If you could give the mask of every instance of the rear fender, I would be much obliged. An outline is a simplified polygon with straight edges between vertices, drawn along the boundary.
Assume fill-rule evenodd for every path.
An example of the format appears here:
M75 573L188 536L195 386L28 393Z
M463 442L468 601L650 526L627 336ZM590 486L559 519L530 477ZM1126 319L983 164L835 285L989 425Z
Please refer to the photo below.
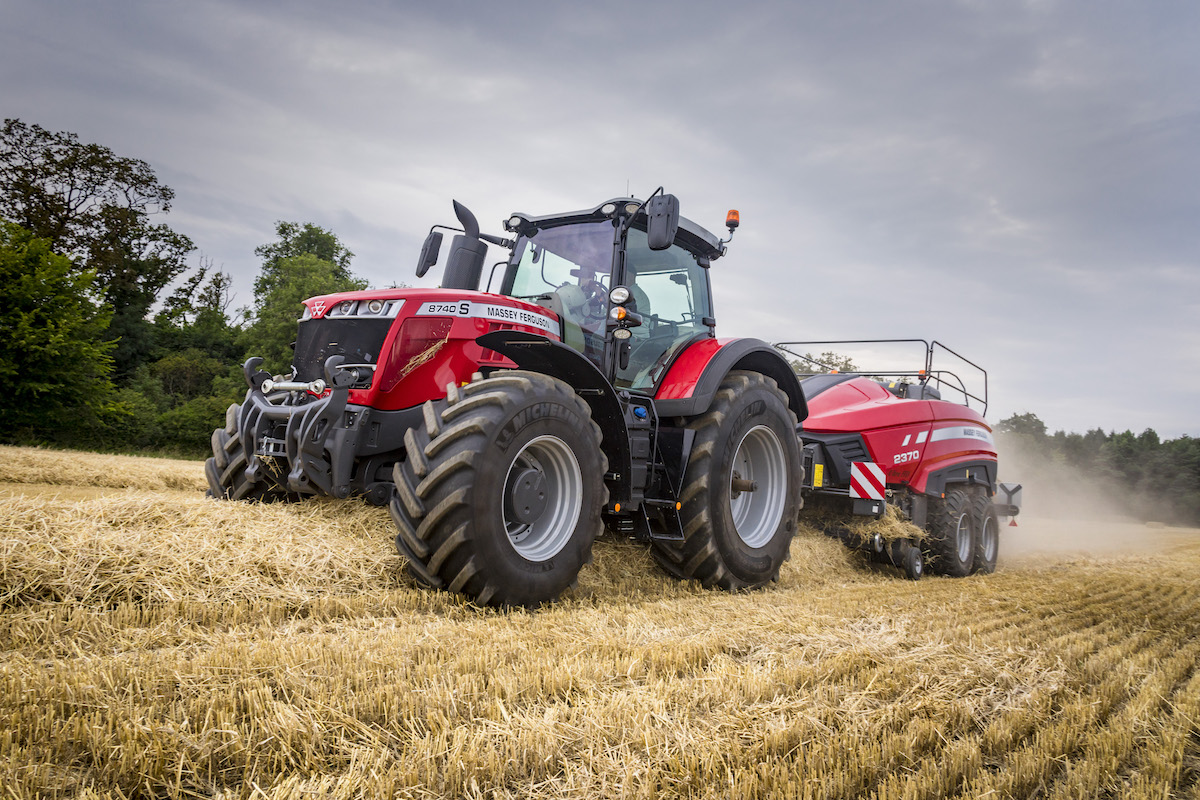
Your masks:
M622 406L614 388L594 364L577 351L563 343L530 333L511 330L500 330L478 337L475 341L483 347L500 353L515 363L522 369L555 377L567 383L589 404L592 417L602 431L602 448L608 460L610 473L616 476L610 483L610 502L628 502L631 492L631 468L630 437L624 418Z
M721 382L731 370L742 370L757 372L774 380L787 396L789 406L800 422L807 418L807 405L797 377L787 362L776 349L761 340L746 338L728 340L706 339L692 344L673 363L655 396L655 406L660 416L696 416L707 411Z
M947 487L959 487L984 486L989 496L994 495L996 490L997 461L968 457L948 463L943 462L934 470L919 470L910 485L914 491L928 495L941 496L947 491Z

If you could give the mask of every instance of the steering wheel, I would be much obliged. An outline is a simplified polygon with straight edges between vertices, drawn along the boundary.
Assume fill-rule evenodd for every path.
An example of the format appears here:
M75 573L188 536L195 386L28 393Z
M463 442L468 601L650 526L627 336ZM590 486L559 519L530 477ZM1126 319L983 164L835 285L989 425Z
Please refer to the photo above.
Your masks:
M582 290L586 299L583 312L586 319L604 319L607 314L607 290L599 281L591 280L582 285Z

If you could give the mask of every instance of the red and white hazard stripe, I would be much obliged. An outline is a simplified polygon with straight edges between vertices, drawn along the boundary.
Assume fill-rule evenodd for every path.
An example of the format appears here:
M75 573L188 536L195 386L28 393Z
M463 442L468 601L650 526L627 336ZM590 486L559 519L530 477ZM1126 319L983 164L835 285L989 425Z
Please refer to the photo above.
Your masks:
M871 462L852 462L851 468L850 494L852 498L880 500L884 500L885 484L885 475L883 469L878 464Z

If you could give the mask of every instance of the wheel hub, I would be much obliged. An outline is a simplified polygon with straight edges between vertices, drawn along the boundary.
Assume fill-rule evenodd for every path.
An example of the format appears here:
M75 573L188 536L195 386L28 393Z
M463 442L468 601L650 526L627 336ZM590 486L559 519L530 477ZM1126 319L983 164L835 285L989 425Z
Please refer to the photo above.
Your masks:
M777 435L766 425L758 425L746 432L735 453L729 488L729 505L736 533L748 546L756 548L765 546L775 533L787 504L787 464L784 448Z
M521 470L510 479L511 483L505 499L506 503L505 509L507 518L513 521L529 525L539 520L547 508L546 478L538 468L529 467Z
M955 535L956 537L956 547L959 560L965 562L970 556L972 542L969 515L963 512L959 517L956 527Z
M989 515L985 520L982 535L981 537L985 560L991 562L996 558L998 547L998 534L994 518Z
M544 435L534 439L521 448L510 465L504 484L502 502L505 529L510 543L520 556L532 562L544 562L558 554L570 540L583 509L583 480L578 461L567 442L553 435Z
M739 497L742 492L753 492L757 490L757 483L751 480L743 479L738 471L734 470L731 485L731 498L735 499Z

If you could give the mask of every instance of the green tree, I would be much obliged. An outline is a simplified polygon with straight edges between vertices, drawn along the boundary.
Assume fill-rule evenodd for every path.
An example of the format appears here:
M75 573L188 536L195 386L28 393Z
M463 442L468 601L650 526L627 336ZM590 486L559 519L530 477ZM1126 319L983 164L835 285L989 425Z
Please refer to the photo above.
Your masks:
M219 271L209 274L210 265L202 263L200 268L179 285L167 299L154 319L155 347L153 357L157 360L173 353L190 349L202 350L210 356L223 361L230 361L239 357L238 340L241 331L229 318L227 314L231 301L229 292L232 281L230 274Z
M110 149L99 145L82 143L76 134L65 132L50 132L37 125L28 125L16 119L6 119L0 134L0 214L50 242L54 251L77 257L86 256L98 242L105 240L114 229L126 226L129 221L117 212L125 210L141 217L169 210L174 191L159 182L150 166L144 161L116 156Z
M253 252L263 260L262 270L255 282L255 297L264 297L272 291L278 282L284 279L281 273L281 265L285 260L304 255L311 255L332 265L334 275L336 279L350 282L355 280L349 271L349 265L354 254L345 247L334 233L312 223L299 223L279 221L276 225L277 241L259 246Z
M159 294L186 270L185 258L194 248L191 240L162 224L151 224L151 216L168 212L175 193L159 181L147 162L118 156L107 147L81 142L75 133L49 131L8 118L0 132L0 214L49 242L51 250L72 257L79 272L93 272L114 315L106 336L120 341L113 355L118 374L127 376L149 357L153 337L146 316Z
M190 455L211 455L210 440L214 428L224 424L225 412L231 401L225 397L203 395L193 398L168 410L157 417L156 422L160 438L159 448Z
M255 321L247 330L243 339L247 356L260 356L264 358L263 369L280 374L290 372L298 320L303 310L302 301L315 296L366 288L366 282L349 275L335 264L310 253L282 259L276 264L274 276L269 289L263 294L256 293L256 310Z
M158 423L160 415L169 408L170 400L162 390L161 383L151 372L149 366L142 366L129 379L112 394L114 413L105 416L95 428L77 436L66 439L63 443L76 447L128 452L161 447L166 439Z
M831 351L826 351L817 355L807 352L800 358L790 360L790 364L794 372L801 376L831 372L857 372L857 368L850 357Z
M1015 414L997 423L994 430L1000 434L1017 434L1030 437L1035 440L1041 440L1046 438L1046 425L1035 414L1027 412L1022 414Z
M188 348L183 350L172 352L150 365L151 374L158 379L166 396L180 403L211 394L214 378L228 370L228 364L197 348Z
M1131 431L1105 433L1101 428L1083 434L1059 432L1047 436L1045 424L1034 414L1027 412L1001 420L995 427L998 442L1016 446L1032 459L1024 463L1025 475L1019 477L1031 487L1056 485L1065 476L1071 486L1088 486L1099 491L1110 501L1117 503L1125 512L1143 520L1178 522L1194 525L1200 523L1200 441L1186 436L1176 440L1163 441L1152 428L1136 435Z
M0 340L0 378L6 389L0 393L0 436L5 440L58 438L67 430L78 430L115 411L110 378L112 342L103 339L111 313L97 303L95 273L76 269L68 257L54 253L50 242L10 223L0 222Z
M193 247L190 240L172 231L163 224L113 233L113 237L105 247L96 249L87 262L93 265L104 292L105 300L114 310L109 336L119 341L114 352L114 362L118 376L126 376L150 358L154 345L153 327L147 317L157 297L178 276L186 270L186 256Z

